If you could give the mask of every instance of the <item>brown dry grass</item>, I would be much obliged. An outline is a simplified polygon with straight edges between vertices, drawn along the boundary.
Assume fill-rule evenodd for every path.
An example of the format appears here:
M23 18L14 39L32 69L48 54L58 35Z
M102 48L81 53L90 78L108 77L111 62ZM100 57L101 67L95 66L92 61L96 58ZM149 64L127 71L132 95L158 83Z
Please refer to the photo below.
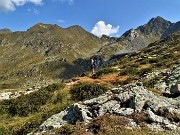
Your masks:
M103 77L96 79L91 78L86 76L82 77L78 77L74 79L78 81L76 81L72 83L70 83L67 85L66 86L64 89L65 90L69 90L75 86L76 85L80 83L96 83L105 84L116 81L124 81L129 77L127 76L118 76L118 73L114 73L112 74L104 75Z
M148 68L152 65L148 64L145 64L143 65L138 65L141 66L137 69L139 70L143 69Z
M115 74L111 74L105 75L99 79L95 79L88 77L81 77L77 78L80 80L77 82L82 82L97 83L107 83L112 81L119 80L123 81L127 79L129 77L127 76L118 76L118 73L113 73Z

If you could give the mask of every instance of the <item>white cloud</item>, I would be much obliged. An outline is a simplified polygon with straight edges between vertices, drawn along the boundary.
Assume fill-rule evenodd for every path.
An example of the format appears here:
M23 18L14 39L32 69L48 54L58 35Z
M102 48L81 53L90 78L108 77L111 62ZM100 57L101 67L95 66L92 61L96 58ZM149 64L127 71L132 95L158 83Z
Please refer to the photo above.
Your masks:
M66 22L64 20L60 19L59 18L58 22L62 23Z
M12 11L16 10L16 7L21 6L27 3L32 3L36 5L41 5L43 1L44 0L0 0L0 11L3 12Z
M118 33L119 29L119 26L115 27L114 28L111 24L107 24L107 26L104 21L100 21L98 22L97 22L91 32L93 34L99 37L102 37L100 36L105 35L110 36L110 35Z

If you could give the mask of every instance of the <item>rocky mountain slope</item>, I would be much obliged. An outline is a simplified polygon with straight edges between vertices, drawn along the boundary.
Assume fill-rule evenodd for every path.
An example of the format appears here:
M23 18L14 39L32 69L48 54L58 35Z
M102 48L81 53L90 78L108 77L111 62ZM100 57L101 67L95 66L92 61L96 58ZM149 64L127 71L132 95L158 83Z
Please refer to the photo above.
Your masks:
M148 23L138 27L135 29L131 29L127 31L120 37L116 40L113 41L115 42L110 41L99 50L98 53L100 55L104 58L108 59L110 56L118 54L132 52L148 46L148 44L149 44L160 39L164 38L169 35L179 30L180 29L179 22L175 23L171 23L171 22L166 20L161 17L157 16L159 17L153 18L148 22Z
M0 66L0 78L1 82L0 84L0 88L11 88L19 86L22 86L22 84L29 85L33 85L36 83L44 82L48 82L53 79L57 79L68 78L84 71L80 64L81 60L90 56L93 52L97 51L101 44L100 39L84 30L81 26L74 26L67 28L62 28L56 25L44 24L40 23L23 32L4 33L0 32Z
M39 129L33 134L37 134L45 132L50 133L62 133L66 130L71 128L75 128L74 135L79 133L83 134L87 133L92 134L102 134L119 133L118 129L123 133L130 129L128 132L138 130L139 133L147 134L150 132L156 134L155 132L163 132L163 134L170 134L179 135L180 131L180 66L180 62L179 41L180 33L178 32L162 40L149 45L149 47L128 56L113 64L113 67L115 67L116 71L112 72L108 69L99 71L93 76L100 79L109 74L106 78L110 78L110 74L116 73L116 80L109 80L109 82L116 85L104 94L92 99L84 100L74 104L73 105L57 114L53 115L40 125ZM114 124L112 116L127 122L120 125L114 119ZM86 124L80 129L75 125L73 125L79 121ZM151 130L142 131L144 127L147 127ZM125 77L126 81L121 81L123 77ZM78 95L86 97L85 95L80 94ZM99 118L99 123L95 120ZM111 121L111 125L106 124ZM84 91L82 87L80 91ZM102 120L106 118L106 122ZM68 123L70 127L68 129Z
M163 135L170 134L179 135L180 116L179 111L180 105L179 101L180 55L179 48L180 44L180 32L177 32L163 39L150 44L148 47L130 54L128 54L122 58L118 58L107 67L97 70L95 74L83 74L87 77L78 77L65 81L63 85L61 80L55 82L59 84L54 84L43 87L32 87L26 90L26 93L21 93L17 96L12 91L10 99L0 101L0 133L4 134L17 135L32 133L39 134L94 134L105 135L122 133L123 134L158 134Z
M0 30L0 66L0 82L0 89L4 89L24 87L29 86L45 84L49 82L57 81L69 78L83 73L89 70L89 58L93 55L97 55L96 58L101 62L97 63L98 67L107 60L111 58L113 59L117 57L116 55L132 52L134 51L148 46L148 44L153 42L170 34L179 30L179 22L174 24L160 17L157 17L152 19L146 24L139 27L135 29L132 29L124 33L120 38L116 38L110 37L104 35L101 39L89 33L79 26L74 26L67 28L62 28L57 25L45 24L40 23L35 25L26 31L24 32L12 32L7 29Z
M161 39L162 39L171 34L175 32L180 31L180 21L177 22L172 24L171 24L169 28L162 34Z

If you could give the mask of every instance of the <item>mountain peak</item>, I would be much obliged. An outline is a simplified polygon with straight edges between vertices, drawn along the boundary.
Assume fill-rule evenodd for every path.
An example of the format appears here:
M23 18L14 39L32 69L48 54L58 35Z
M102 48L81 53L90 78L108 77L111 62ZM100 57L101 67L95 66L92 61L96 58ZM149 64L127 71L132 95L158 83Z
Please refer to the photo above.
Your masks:
M159 16L156 17L151 19L150 20L147 24L146 24L138 27L137 30L144 36L148 38L154 39L152 40L153 42L155 38L156 39L159 39L161 36L172 24L171 22L166 20L163 18Z
M0 34L3 33L11 33L12 31L10 29L6 28L2 29L0 29Z
M163 18L159 16L156 17L151 19L150 20L147 24L151 24L160 23L167 23L171 24L171 22L166 20Z
M36 31L44 29L55 28L62 28L56 24L49 24L39 23L37 24L36 24L26 31Z
M68 29L80 30L84 30L81 26L77 25L74 25L67 28Z

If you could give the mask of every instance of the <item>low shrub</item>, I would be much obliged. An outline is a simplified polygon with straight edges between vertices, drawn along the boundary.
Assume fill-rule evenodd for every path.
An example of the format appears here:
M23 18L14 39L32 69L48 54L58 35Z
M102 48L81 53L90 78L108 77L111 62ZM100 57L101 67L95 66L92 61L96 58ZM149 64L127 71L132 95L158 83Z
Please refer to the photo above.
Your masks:
M0 126L0 135L4 135L8 134L4 126Z
M139 64L144 65L145 64L149 64L149 59L146 58L142 59L140 62L139 60Z
M144 85L145 86L150 88L154 88L155 84L157 84L157 82L163 77L161 76L157 76L153 78L148 80L143 83Z
M73 87L70 91L71 96L73 100L78 101L82 101L84 100L93 98L98 96L104 93L108 90L108 87L104 85L100 84L88 83L82 83L80 84L79 84Z
M7 89L11 88L11 85L7 83L2 83L4 84L1 84L0 88L3 89Z
M139 72L138 71L137 67L127 67L127 68L121 71L119 75L135 75Z
M139 70L138 74L141 75L142 75L152 72L153 68L151 67L147 67L149 68L144 68L140 70Z
M125 80L121 80L123 81L119 80L113 81L111 83L116 86L120 85L124 85L130 83L134 82L133 81L138 79L138 77L134 76L130 76Z
M138 125L142 125L144 122L147 123L151 123L151 122L146 113L142 112L137 112L139 113L135 112L133 113L129 116L127 117L129 117L135 121Z
M128 120L120 116L113 115L109 115L108 114L98 117L97 118L92 120L92 122L87 125L87 129L92 133L94 134L105 135L118 135L123 131L124 131L127 124L128 124Z
M106 68L102 69L94 74L92 76L93 79L96 79L101 77L106 74L109 74L117 72L117 70L113 68Z
M5 100L4 101L0 103L0 113L7 113L13 116L16 115L22 116L26 116L31 113L37 112L40 107L45 104L49 101L51 101L52 96L53 98L54 91L60 89L58 88L62 88L65 86L62 84L51 84L53 85L49 85L46 87L42 88L39 90L26 95L23 95L15 99Z
M62 127L53 129L52 132L53 132L57 135L69 135L76 131L77 131L77 127L74 125L67 124L63 126Z
M149 63L158 63L158 59L156 58L152 58L154 59L149 59Z

